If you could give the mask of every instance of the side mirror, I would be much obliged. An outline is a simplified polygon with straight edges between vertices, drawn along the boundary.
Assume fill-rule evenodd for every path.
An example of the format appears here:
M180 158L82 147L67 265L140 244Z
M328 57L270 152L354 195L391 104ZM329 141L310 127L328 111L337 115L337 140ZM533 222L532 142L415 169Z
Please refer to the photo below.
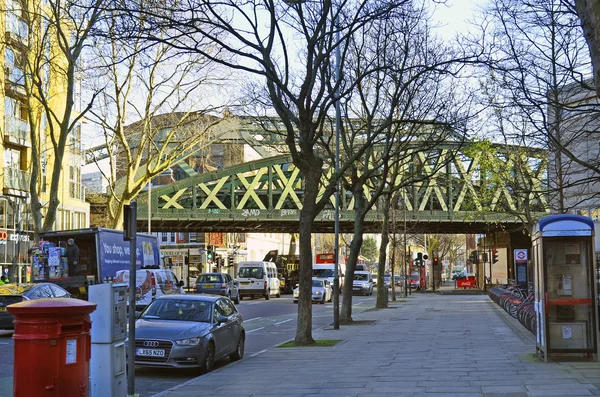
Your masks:
M227 317L223 315L219 315L217 318L217 323L220 324L224 323L228 321L228 318Z
M233 283L234 285L239 286L240 284L241 283L237 280L234 280Z

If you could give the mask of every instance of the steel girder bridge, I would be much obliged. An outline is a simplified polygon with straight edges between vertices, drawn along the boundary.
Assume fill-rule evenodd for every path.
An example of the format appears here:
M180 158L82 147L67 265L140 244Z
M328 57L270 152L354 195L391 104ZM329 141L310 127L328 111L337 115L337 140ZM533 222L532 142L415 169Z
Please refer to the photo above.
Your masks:
M526 181L529 185L528 191L517 194L514 182L481 183L493 179L493 171L480 166L480 153L469 155L454 143L448 143L448 147L425 154L415 150L412 161L420 161L429 178L411 184L399 190L402 204L395 206L393 217L398 230L404 230L404 221L410 233L480 233L522 225L518 215L525 199L538 217L549 212L545 193L546 150L528 150L526 155L513 147L503 146L503 161L508 165L515 180ZM151 231L174 232L267 232L274 233L297 232L300 212L302 205L305 180L288 155L280 155L182 179L171 184L152 188L150 196ZM353 231L354 215L354 200L351 193L340 189L340 229L345 233ZM334 227L335 199L332 195L325 208L315 219L315 232L332 233ZM365 221L366 232L380 232L383 215L376 206L368 214ZM138 200L138 227L142 230L147 226L148 210L147 194L141 194ZM519 167L511 165L517 163L515 155L520 157ZM365 195L370 195L370 189L365 186ZM443 164L442 168L435 168L435 164ZM332 174L326 171L324 179Z

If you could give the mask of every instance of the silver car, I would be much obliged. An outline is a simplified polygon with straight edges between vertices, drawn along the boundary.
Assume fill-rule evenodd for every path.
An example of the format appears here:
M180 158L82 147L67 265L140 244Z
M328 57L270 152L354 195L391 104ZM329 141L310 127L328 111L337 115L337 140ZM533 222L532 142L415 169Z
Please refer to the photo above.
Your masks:
M239 304L240 299L239 292L239 283L233 279L230 275L223 273L203 273L198 276L194 285L194 287L197 293L202 293L226 296L234 301L235 304Z
M312 278L312 302L318 302L324 305L324 303L332 300L332 290L327 280L318 279ZM298 283L293 291L293 302L298 304L299 294L299 287Z
M143 311L136 321L135 348L135 365L186 368L199 368L203 372L210 372L214 367L215 361L227 356L233 361L241 359L244 353L245 333L242 316L231 301L225 297L205 295L168 295L156 299Z

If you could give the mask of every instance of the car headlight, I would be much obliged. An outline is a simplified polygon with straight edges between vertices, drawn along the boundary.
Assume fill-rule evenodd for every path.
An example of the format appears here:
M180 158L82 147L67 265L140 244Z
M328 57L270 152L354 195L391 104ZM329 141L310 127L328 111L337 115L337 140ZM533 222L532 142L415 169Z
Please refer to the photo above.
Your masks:
M184 346L195 346L199 344L201 340L201 338L187 338L189 339L176 340L175 342L177 345Z
M321 292L319 291L315 291L314 294L317 295L321 295Z

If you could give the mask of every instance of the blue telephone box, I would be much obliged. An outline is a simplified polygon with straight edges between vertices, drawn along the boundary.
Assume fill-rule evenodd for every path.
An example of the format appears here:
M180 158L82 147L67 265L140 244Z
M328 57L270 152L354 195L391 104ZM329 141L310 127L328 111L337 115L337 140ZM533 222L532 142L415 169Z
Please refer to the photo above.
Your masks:
M538 355L547 362L549 358L561 356L577 357L598 359L597 334L596 273L594 249L594 224L590 218L569 214L559 214L541 218L535 226L532 237L532 246L534 267L535 303L537 330L536 336L537 340L536 349Z

